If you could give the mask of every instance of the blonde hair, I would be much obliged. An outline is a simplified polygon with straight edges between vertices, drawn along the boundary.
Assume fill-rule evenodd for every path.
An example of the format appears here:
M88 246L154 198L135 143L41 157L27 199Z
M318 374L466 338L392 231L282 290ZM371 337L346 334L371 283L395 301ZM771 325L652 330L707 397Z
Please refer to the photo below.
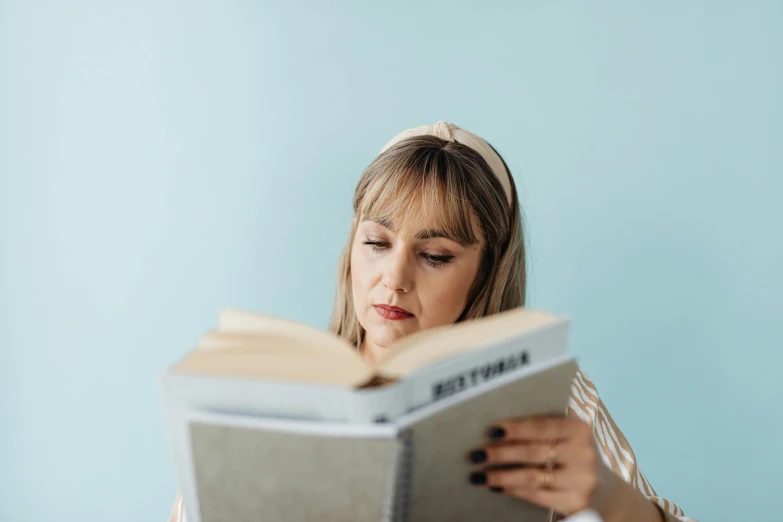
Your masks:
M436 222L451 239L466 245L479 243L480 238L475 236L473 223L476 217L484 240L479 272L469 294L467 304L457 322L486 316L525 305L526 270L523 228L516 187L510 175L511 192L510 207L503 188L486 161L473 149L463 144L433 136L425 135L405 139L381 153L365 170L356 187L353 202L354 217L347 244L341 256L335 300L329 330L359 347L365 334L354 309L351 284L351 251L360 218L383 222L393 222L402 231L408 222Z

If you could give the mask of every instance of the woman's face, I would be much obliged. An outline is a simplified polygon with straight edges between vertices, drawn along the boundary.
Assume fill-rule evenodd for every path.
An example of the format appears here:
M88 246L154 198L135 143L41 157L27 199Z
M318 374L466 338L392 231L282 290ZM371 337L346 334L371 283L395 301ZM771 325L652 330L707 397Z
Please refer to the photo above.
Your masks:
M406 335L425 329L455 323L466 306L469 292L477 276L480 265L483 242L472 245L462 245L445 237L445 233L432 223L415 223L416 230L398 230L394 223L381 223L365 219L360 221L351 249L351 269L353 302L360 323L366 332L363 352L370 361L375 361L392 342ZM481 237L478 227L474 222L477 237Z

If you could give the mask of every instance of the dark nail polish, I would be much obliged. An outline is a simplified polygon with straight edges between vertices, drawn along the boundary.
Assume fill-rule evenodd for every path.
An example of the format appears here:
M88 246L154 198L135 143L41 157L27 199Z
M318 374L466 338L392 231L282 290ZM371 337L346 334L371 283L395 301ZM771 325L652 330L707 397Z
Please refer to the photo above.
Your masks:
M501 493L505 490L501 487L493 486L494 487L489 487L489 490L496 493Z
M481 485L486 484L487 480L486 474L483 472L475 472L470 474L469 479L470 483L476 485Z
M487 460L487 454L485 450L481 449L477 449L472 451L469 455L470 461L476 464L482 463Z
M492 426L488 431L488 435L491 439L498 440L504 438L506 434L506 430L502 427L498 426Z

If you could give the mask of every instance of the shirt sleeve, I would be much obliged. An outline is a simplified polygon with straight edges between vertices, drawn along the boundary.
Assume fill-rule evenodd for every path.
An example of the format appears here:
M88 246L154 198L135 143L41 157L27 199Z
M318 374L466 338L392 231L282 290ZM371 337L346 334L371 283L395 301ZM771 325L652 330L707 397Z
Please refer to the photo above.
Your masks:
M666 522L697 522L693 518L686 517L682 509L673 502L658 495L639 468L634 452L626 438L617 426L599 397L595 386L581 369L578 369L572 384L569 402L568 415L579 418L591 425L596 440L602 457L606 465L632 485L659 508Z

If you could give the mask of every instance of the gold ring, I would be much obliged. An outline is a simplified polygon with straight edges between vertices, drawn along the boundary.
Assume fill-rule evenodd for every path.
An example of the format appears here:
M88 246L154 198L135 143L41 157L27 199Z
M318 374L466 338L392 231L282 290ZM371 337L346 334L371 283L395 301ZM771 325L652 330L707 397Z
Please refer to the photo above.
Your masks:
M550 489L554 482L554 473L548 471L544 473L538 473L536 476L536 486L541 489Z
M552 471L556 467L557 463L558 453L555 447L553 445L549 451L548 457L545 462L545 469L548 471Z

